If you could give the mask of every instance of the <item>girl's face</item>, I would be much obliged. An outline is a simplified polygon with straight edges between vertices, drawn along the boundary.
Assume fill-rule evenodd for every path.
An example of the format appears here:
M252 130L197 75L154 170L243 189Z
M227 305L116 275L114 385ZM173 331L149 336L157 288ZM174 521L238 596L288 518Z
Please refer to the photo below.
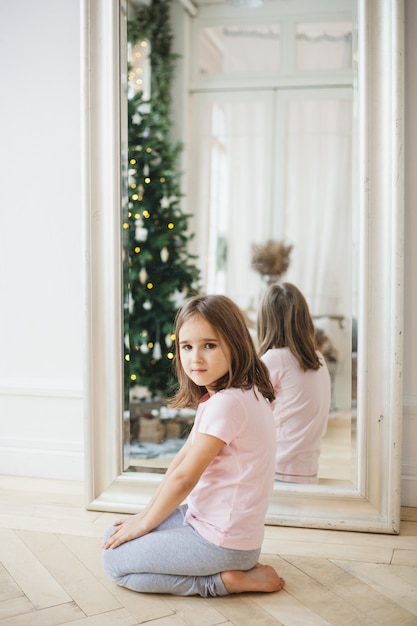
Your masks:
M224 345L215 329L203 318L199 315L195 315L184 323L179 332L180 360L185 373L196 385L206 387L210 395L214 394L213 383L229 372L231 360L230 349Z

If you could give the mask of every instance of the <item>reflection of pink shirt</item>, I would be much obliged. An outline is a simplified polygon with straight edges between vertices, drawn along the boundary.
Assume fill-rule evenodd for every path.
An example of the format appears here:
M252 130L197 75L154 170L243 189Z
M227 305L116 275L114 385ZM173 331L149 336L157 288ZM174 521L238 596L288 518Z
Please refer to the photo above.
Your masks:
M273 489L276 446L275 441L275 428L271 405L258 391L256 397L253 390L227 389L216 393L205 401L201 402L198 408L191 437L193 442L196 432L212 435L224 441L225 445L217 456L204 471L198 483L187 498L188 508L186 521L195 528L202 537L217 545L232 549L249 550L260 548L263 540L265 518L270 494Z
M323 365L317 370L302 370L288 347L276 349L270 349L261 357L268 368L277 395L273 407L276 426L277 448L276 479L289 482L318 483L317 478L321 441L326 431L330 405L330 376L322 355L318 354Z

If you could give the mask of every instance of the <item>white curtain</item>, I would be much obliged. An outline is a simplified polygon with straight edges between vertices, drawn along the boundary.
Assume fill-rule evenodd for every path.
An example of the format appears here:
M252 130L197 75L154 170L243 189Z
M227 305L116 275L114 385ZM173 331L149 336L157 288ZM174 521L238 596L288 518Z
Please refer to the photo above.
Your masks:
M352 95L346 91L331 93L316 93L312 96L307 93L288 98L286 105L285 136L285 154L286 170L283 209L285 238L295 246L286 279L298 285L308 299L313 314L317 316L340 315L350 317L352 305L352 265L353 261L352 228Z
M197 193L195 204L199 216L197 230L198 250L206 291L226 293L244 308L256 308L265 282L251 266L252 243L263 244L269 239L281 240L293 246L290 267L284 278L298 285L308 299L313 315L342 315L349 317L351 313L352 238L352 98L350 90L336 88L324 90L287 90L283 92L242 92L230 94L199 94L195 102L198 113L193 133L198 145L197 157L194 161Z

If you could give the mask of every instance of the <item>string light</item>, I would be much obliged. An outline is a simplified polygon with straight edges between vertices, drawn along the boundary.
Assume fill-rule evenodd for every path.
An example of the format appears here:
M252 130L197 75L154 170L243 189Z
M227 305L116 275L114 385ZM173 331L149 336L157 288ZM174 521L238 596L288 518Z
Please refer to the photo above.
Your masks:
M168 229L174 229L175 225L171 222L169 224L168 222L168 226L167 224Z

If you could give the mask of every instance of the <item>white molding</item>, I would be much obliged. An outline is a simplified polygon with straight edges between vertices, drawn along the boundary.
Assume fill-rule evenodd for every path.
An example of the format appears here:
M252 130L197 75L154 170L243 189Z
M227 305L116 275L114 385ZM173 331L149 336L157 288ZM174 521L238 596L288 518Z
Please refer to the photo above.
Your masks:
M54 384L49 381L35 382L31 380L25 381L24 380L18 381L0 380L0 396L25 396L36 397L55 398L55 397L71 399L82 399L84 395L84 389L75 384L63 385L61 380L59 385Z
M32 438L18 437L9 437L0 437L0 450L23 450L37 453L40 452L47 452L61 454L61 453L68 454L83 455L83 445L82 441L63 439Z

